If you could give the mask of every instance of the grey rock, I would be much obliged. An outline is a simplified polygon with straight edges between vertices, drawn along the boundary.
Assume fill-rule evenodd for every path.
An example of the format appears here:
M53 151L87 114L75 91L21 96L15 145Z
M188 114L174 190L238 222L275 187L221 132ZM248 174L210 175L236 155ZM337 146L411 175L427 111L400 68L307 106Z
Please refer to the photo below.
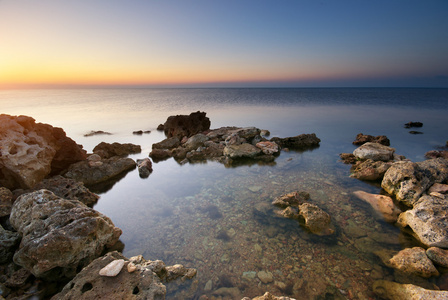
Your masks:
M262 151L258 148L250 144L246 143L238 145L230 145L225 147L223 153L226 156L233 159L238 158L253 158L260 154L261 152Z
M0 217L8 216L10 214L12 206L13 200L13 196L12 192L8 189L4 187L0 187Z
M436 264L443 267L448 268L448 250L446 250L436 247L431 247L426 250L426 255Z
M312 233L320 235L329 235L334 233L334 229L331 228L331 217L325 212L316 205L309 203L304 203L299 206L299 215L305 219L305 227L309 229Z
M393 163L392 162L374 161L372 159L368 159L364 161L359 161L352 167L351 171L352 173L349 177L356 178L362 180L375 181L383 179L384 175Z
M203 134L196 134L191 137L185 142L184 147L189 151L197 149L199 147L203 146L204 144L208 139L208 137Z
M264 271L259 271L257 274L257 276L262 282L266 284L274 281L273 273Z
M376 143L368 142L359 147L353 151L354 156L358 159L363 160L370 159L374 161L388 161L393 159L395 150L396 149Z
M283 148L298 149L304 149L311 148L319 146L319 144L321 140L313 133L311 134L303 134L293 137L282 138L274 137L269 141L274 142L279 145Z
M0 225L0 264L3 264L9 262L12 258L15 250L19 243L21 238L19 233L6 230Z

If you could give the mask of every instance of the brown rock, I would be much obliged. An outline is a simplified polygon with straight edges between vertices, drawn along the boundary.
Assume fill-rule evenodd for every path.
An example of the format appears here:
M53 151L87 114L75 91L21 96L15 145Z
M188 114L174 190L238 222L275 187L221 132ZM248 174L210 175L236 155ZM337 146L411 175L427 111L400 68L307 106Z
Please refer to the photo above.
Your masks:
M383 299L400 300L406 299L407 300L437 300L448 299L448 291L428 290L418 286L410 284L402 284L394 282L384 280L374 281L373 288L374 293Z
M436 247L431 247L426 250L426 254L432 261L438 265L448 268L448 250L446 250Z
M355 191L353 194L362 200L370 204L377 214L381 217L387 222L393 223L396 222L401 211L394 203L391 197L387 196L367 193L363 191Z
M182 115L170 116L166 121L163 126L166 137L176 137L181 138L185 136L189 137L200 132L204 131L209 130L211 123L205 112L198 112L200 111L187 115Z
M432 193L434 192L443 194L447 194L448 192L448 184L435 183L429 188L428 193Z
M102 142L96 146L93 150L93 153L99 154L101 158L105 159L110 158L116 156L126 156L130 154L136 154L141 152L141 146L128 143L123 144L117 143L116 142L111 144L109 143Z
M303 134L293 137L282 138L274 137L269 141L274 142L279 145L283 148L297 149L298 150L302 149L306 149L318 147L321 140L313 133L311 134Z
M297 192L292 192L281 196L276 198L272 203L272 204L282 208L285 208L289 206L294 206L298 207L301 204L306 203L304 202L310 198L310 197L309 193L305 192L301 192L295 191Z
M317 206L313 204L309 203L304 203L299 206L299 215L303 217L305 221L305 225L312 233L320 235L329 235L334 233L334 231L331 227L331 217L325 212Z
M342 153L339 155L344 164L354 164L358 161L356 157L351 153Z
M428 278L432 276L438 276L439 273L433 264L426 254L426 252L423 248L417 247L412 248L408 248L401 251L390 259L388 263L388 266L396 269L406 274L419 276L421 277Z
M10 214L12 206L13 200L13 196L12 192L8 189L3 187L0 187L0 217L8 216Z
M353 141L353 144L356 145L362 145L368 142L372 142L381 144L386 146L390 146L390 140L385 136L384 135L375 137L370 135L364 135L363 133L359 133L356 137L355 141Z

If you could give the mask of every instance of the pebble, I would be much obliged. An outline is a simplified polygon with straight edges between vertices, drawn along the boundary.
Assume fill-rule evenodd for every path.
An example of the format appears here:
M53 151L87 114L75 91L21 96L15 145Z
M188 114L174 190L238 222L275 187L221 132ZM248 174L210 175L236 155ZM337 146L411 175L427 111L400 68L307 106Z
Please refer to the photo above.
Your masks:
M134 263L130 262L129 262L127 266L127 271L130 273L134 272L136 269L137 268Z
M262 282L266 284L271 282L275 279L273 279L273 274L270 272L263 271L259 271L257 274L257 276Z
M113 261L107 265L99 271L99 275L104 276L110 277L114 277L118 275L123 267L125 262L123 259L119 259Z

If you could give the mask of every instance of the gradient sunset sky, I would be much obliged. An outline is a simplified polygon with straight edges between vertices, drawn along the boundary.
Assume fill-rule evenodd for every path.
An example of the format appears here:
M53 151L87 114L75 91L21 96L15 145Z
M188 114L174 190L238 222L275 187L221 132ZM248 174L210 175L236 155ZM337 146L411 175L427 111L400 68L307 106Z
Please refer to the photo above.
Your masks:
M355 0L273 1L253 0L221 1L205 0L153 1L145 0L0 0L0 88L104 86L192 87L330 87L349 86L448 87L448 0L403 0L371 1Z

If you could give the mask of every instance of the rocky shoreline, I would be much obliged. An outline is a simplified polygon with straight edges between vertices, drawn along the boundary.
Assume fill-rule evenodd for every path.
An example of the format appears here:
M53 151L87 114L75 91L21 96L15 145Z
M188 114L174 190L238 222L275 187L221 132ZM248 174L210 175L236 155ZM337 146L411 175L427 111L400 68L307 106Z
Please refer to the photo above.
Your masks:
M150 176L153 163L147 158L136 162L126 155L142 152L139 145L100 143L90 155L66 135L62 129L36 122L31 117L0 115L0 214L1 226L0 297L7 299L35 296L56 299L97 297L94 295L113 295L118 298L163 299L172 284L188 284L189 288L183 293L184 298L216 299L199 293L196 270L179 265L167 266L161 261L147 261L141 256L127 258L119 253L121 229L117 228L110 219L91 208L100 198L88 189L103 184L110 184L137 167L142 178ZM353 164L351 178L380 182L386 195L373 195L360 190L354 194L369 204L386 222L393 223L414 236L423 246L394 251L383 251L375 253L384 264L409 278L417 278L412 282L377 281L372 288L377 296L387 299L399 299L419 295L436 299L447 297L448 291L439 291L435 285L422 284L421 278L443 277L448 267L448 206L448 161L443 150L426 155L432 158L422 162L413 163L396 154L386 136L374 137L359 134L354 143L360 146L351 154L340 154L344 162ZM180 164L215 160L228 167L256 164L273 164L281 151L304 151L319 147L320 139L314 134L303 134L293 137L268 139L269 131L252 128L225 127L210 130L210 122L205 113L198 112L185 116L171 116L158 130L163 130L168 138L154 145L150 155L154 162L173 157ZM313 234L320 236L335 234L334 221L330 214L309 201L308 191L299 191L278 196L272 204L280 208L276 214L296 221ZM271 275L258 272L257 276L263 282ZM267 294L253 299L277 299L274 295Z

